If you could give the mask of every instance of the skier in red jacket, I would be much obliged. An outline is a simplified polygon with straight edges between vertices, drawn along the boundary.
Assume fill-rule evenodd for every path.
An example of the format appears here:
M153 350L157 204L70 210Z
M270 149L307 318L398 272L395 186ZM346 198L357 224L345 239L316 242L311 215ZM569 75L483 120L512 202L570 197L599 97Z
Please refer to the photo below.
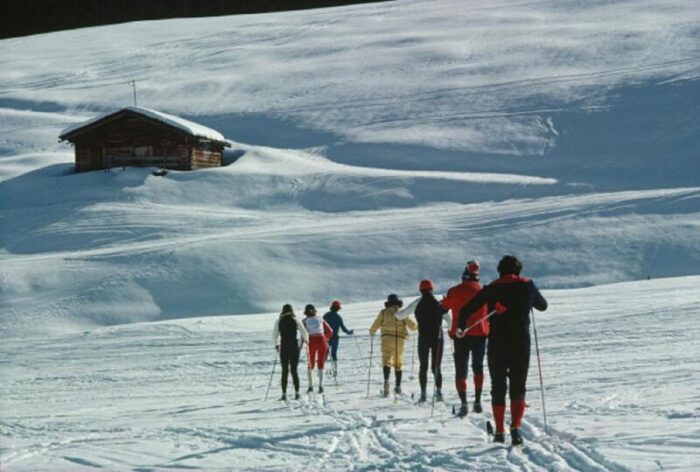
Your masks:
M308 333L309 338L308 361L308 377L309 385L308 392L313 392L313 382L312 373L315 366L318 366L319 386L318 392L323 393L323 371L328 350L328 343L333 333L331 326L321 318L316 316L317 312L313 304L307 304L303 313L307 316L303 321L304 326Z
M471 260L467 264L462 275L462 283L449 289L446 296L440 303L444 311L452 310L452 326L448 334L453 340L456 377L456 388L461 401L461 406L458 414L461 418L468 414L467 397L467 382L468 364L470 353L472 357L472 369L474 376L474 384L475 398L473 407L476 413L482 413L481 398L484 377L483 372L483 362L489 330L489 325L486 319L487 313L487 306L483 304L475 307L468 317L466 326L472 326L462 338L456 336L460 311L482 288L479 279L480 264L475 260Z

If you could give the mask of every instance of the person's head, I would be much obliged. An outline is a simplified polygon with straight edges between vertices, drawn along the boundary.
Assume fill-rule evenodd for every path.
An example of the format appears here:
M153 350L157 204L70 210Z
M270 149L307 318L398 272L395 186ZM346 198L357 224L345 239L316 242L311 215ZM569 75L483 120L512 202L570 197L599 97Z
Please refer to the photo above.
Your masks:
M497 268L500 276L502 277L506 275L520 275L523 268L522 263L515 256L509 255L505 255L500 261Z
M291 304L285 304L282 308L282 314L286 313L290 313L293 312L293 308Z
M330 308L331 311L337 311L341 310L341 302L337 300L336 300L331 303Z
M304 313L307 316L315 316L316 314L316 310L313 304L308 304L305 306Z
M432 293L433 289L434 289L432 281L428 279L425 279L420 282L419 287L419 291L423 294Z
M387 300L385 303L385 307L397 306L399 308L403 306L403 301L395 294L392 294L388 295Z
M476 260L471 260L467 262L467 263L462 274L462 279L472 281L478 281L480 276L480 263Z

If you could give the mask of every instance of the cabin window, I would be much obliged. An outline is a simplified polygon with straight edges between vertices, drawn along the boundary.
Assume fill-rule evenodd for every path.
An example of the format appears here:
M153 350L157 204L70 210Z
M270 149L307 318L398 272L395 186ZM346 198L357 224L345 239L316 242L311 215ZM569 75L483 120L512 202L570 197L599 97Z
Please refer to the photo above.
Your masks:
M150 146L140 146L134 148L134 156L137 157L148 157L152 155Z

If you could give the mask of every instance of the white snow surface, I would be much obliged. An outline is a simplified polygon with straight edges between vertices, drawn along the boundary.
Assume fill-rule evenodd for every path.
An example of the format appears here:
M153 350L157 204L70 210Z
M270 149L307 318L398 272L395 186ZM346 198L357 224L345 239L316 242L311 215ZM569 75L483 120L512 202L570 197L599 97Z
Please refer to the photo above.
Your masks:
M129 106L116 111L109 112L98 115L84 122L72 125L64 129L60 132L59 136L64 136L78 129L82 128L99 121L122 110L127 110L171 126L190 135L204 138L216 141L225 141L225 138L219 132L185 119L159 111L137 106Z
M277 314L225 316L125 325L49 337L11 338L0 344L3 371L0 458L4 471L39 470L65 471L86 470L436 470L623 471L696 470L700 460L700 391L699 345L700 276L632 282L571 290L545 291L551 307L536 317L546 401L547 430L545 434L534 346L529 383L528 404L523 429L526 445L522 451L491 443L485 432L485 421L491 418L489 409L461 420L453 417L450 408L458 403L449 351L443 361L445 402L421 406L413 405L419 393L413 336L407 345L403 397L398 400L378 398L382 378L376 338L370 373L370 339L367 330L382 305L379 301L346 306L341 312L347 326L357 334L340 339L338 386L327 374L325 400L304 393L301 401L282 402L277 364L268 401L264 400L275 354L270 334ZM307 388L304 353L300 367L302 392ZM490 381L486 374L484 401L488 406Z
M306 469L521 470L695 470L698 464L698 312L700 252L700 13L696 0L565 1L403 0L395 2L283 13L129 23L1 40L0 56L0 470ZM467 259L481 260L483 281L490 281L503 254L517 254L553 306L539 321L550 434L544 434L533 352L525 451L519 453L487 444L481 416L454 422L443 404L432 418L426 409L364 396L370 345L366 329L389 292L411 301L422 278L431 278L440 293L457 282ZM72 146L57 141L61 131L133 103L131 81L135 79L139 104L215 131L231 144L223 167L157 177L143 167L74 174ZM326 405L311 399L292 405L261 401L273 357L269 339L275 312L285 303L322 306L341 299L348 324L358 329L356 340L342 340L341 387L329 387ZM455 403L450 355L443 362L448 403Z

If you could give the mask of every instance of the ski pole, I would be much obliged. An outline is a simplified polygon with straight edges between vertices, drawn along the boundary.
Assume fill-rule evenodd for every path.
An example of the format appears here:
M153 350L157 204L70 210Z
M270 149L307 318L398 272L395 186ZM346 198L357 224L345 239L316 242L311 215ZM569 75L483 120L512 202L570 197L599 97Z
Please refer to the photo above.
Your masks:
M488 320L490 317L497 313L497 310L493 309L495 310L493 310L487 314L487 316L464 329L463 330L459 329L458 329L456 333L456 337L461 338L465 337L467 332L484 321Z
M372 365L373 345L374 335L371 335L370 342L370 347L369 364L368 371L367 392L367 398L369 398L370 392L371 371Z
M548 434L547 427L547 423L544 392L542 369L538 343L538 339L535 320L534 311L535 310L531 309L531 313L535 340L537 360L538 362L539 379L540 383L542 404L543 409L544 427L545 434Z
M268 385L265 397L265 401L267 401L269 394L270 389L274 374L279 352L276 352L274 357L273 366Z

